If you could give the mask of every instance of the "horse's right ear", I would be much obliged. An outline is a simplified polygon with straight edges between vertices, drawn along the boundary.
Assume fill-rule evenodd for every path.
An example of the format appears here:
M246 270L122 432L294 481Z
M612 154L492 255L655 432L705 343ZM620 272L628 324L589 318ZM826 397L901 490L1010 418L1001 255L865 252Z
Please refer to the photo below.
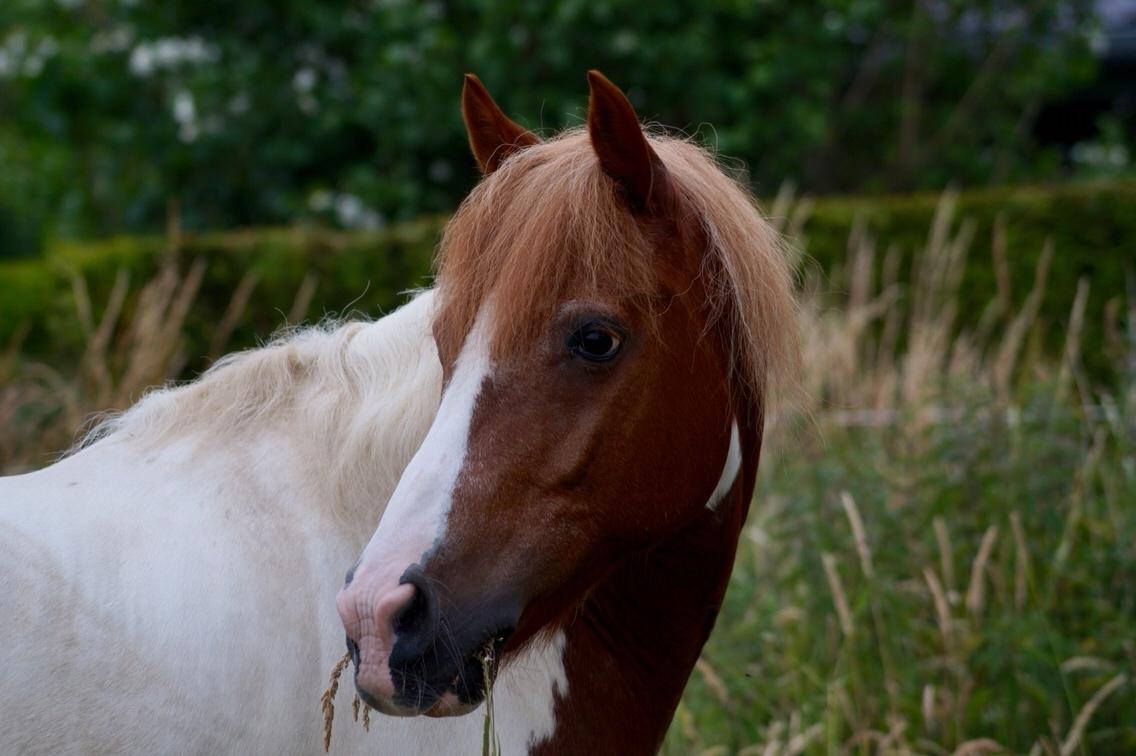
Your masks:
M506 158L523 148L540 142L538 137L507 117L496 104L484 86L475 75L466 73L462 93L462 114L472 152L484 174L495 171Z
M652 148L629 100L619 88L597 70L590 70L587 75L590 92L587 121L590 139L602 169L621 187L633 211L652 211L667 207L674 197L666 169L661 160Z

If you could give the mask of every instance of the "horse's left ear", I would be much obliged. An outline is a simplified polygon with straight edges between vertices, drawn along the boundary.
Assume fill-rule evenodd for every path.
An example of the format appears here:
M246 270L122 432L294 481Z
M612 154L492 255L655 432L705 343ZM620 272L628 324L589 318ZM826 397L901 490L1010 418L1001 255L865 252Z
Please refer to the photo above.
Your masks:
M671 187L665 166L650 145L631 103L620 89L596 69L587 73L590 91L587 122L591 142L603 169L623 190L634 212L653 212L661 209L670 198Z
M461 109L471 149L483 173L490 174L508 157L523 148L541 142L538 137L507 117L495 102L477 76L466 73L462 92Z

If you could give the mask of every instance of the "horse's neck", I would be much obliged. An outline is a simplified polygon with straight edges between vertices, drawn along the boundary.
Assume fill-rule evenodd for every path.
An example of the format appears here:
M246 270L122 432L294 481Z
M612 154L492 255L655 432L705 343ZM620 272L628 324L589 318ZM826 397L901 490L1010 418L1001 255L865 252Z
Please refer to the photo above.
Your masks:
M740 480L714 511L708 509L672 540L648 552L628 559L596 588L568 628L563 662L567 678L567 696L558 697L556 712L557 730L533 753L546 754L569 752L655 753L660 746L690 674L718 615L733 565L738 539L754 489L761 430L743 431L743 448L751 449Z

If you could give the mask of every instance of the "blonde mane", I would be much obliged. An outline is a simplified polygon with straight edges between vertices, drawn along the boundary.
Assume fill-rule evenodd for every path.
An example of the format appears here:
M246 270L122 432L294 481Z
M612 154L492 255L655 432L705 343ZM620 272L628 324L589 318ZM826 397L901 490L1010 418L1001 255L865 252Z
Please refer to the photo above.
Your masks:
M484 301L492 296L496 315L494 349L504 352L535 336L564 296L588 297L603 294L625 300L645 298L657 289L657 273L652 244L615 191L611 180L601 169L585 129L573 129L513 154L471 192L447 226L437 260L439 312L434 331L444 352L462 343ZM764 219L746 188L723 172L710 154L687 140L651 134L650 141L687 207L693 208L707 243L702 272L716 320L727 328L739 381L763 400L795 375L798 357L792 263L775 230Z
M225 355L193 382L149 389L138 402L122 413L104 415L80 443L80 448L112 434L120 434L149 443L159 443L174 434L206 429L238 434L260 425L297 401L301 386L319 394L353 392L359 381L359 365L348 358L348 348L366 322L329 323L283 332L263 346Z
M80 443L75 452L107 437L148 448L172 441L191 440L205 452L223 447L223 443L244 443L266 430L284 429L276 437L287 439L303 451L303 455L334 488L336 501L346 502L366 494L371 480L396 481L434 418L441 387L441 370L430 329L434 311L434 294L428 290L391 314L377 321L333 322L287 332L263 347L228 355L191 383L152 390L123 413L104 417Z

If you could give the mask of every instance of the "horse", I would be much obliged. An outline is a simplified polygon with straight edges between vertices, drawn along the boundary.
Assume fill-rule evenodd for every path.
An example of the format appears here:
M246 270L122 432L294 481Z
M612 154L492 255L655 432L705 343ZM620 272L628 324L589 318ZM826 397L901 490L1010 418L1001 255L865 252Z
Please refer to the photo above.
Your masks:
M796 367L791 259L743 186L720 169L712 156L686 139L646 133L627 97L598 71L591 71L586 125L544 140L507 117L475 76L466 75L461 108L472 153L484 175L448 223L439 247L432 332L443 370L443 389L435 418L403 474L372 537L348 571L336 601L353 661L356 692L366 704L393 717L451 722L494 700L496 734L506 753L652 753L660 747L682 692L719 612L753 492L769 399ZM531 677L525 712L515 712L517 683Z
M153 393L103 425L76 451L45 470L0 480L0 753L314 753L322 744L318 697L346 636L359 697L388 716L372 728L336 727L333 752L470 753L482 744L483 722L467 714L492 694L495 736L505 753L644 752L657 748L720 604L756 475L766 397L792 359L792 293L785 255L747 194L700 149L682 140L645 134L622 92L592 72L588 126L543 142L504 116L475 77L465 80L461 107L475 159L486 175L447 227L439 253L438 286L378 322L311 329L223 360L194 383Z

